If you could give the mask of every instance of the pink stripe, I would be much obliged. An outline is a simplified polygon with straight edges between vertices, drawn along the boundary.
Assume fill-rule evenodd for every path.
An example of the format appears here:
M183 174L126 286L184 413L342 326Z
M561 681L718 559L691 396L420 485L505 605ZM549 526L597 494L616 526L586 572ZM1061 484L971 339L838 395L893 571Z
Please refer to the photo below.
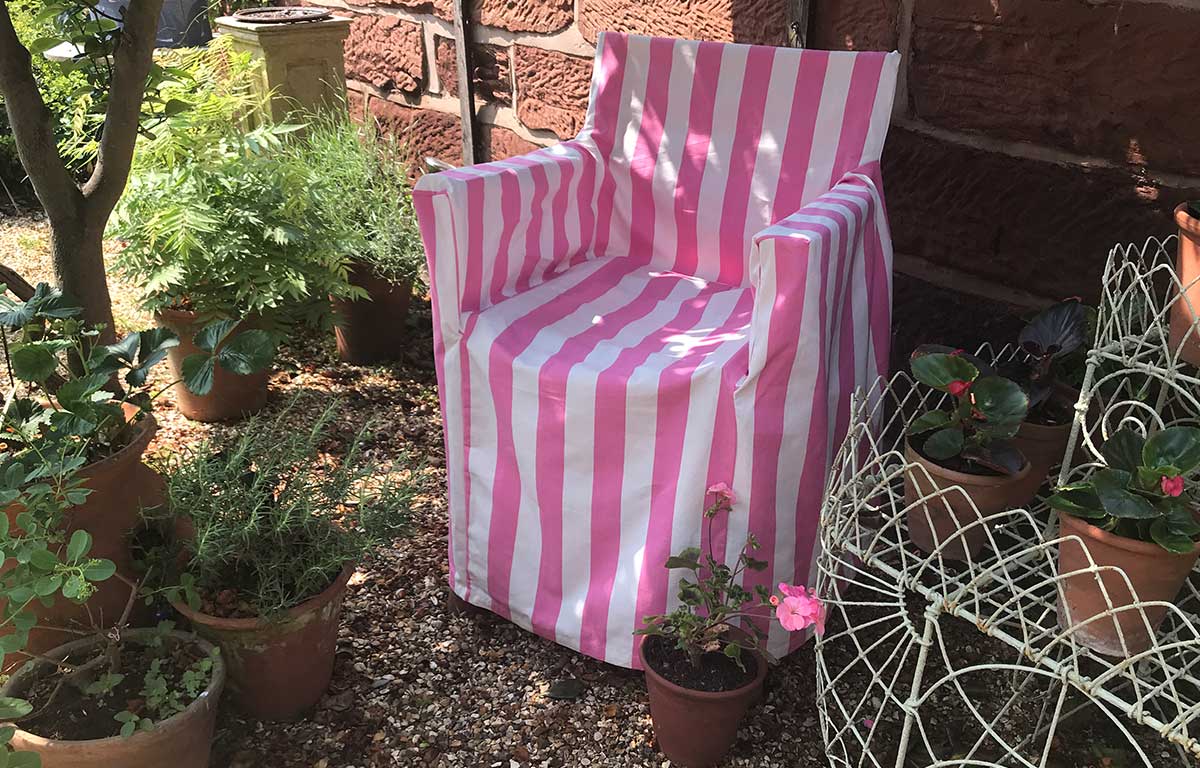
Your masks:
M732 487L737 456L737 423L734 396L738 383L748 372L749 348L747 344L732 356L722 373L723 385L715 405L713 433L706 479L706 489L714 484L723 482ZM712 550L720 560L725 555L727 546L728 518L723 516L715 520L702 531L701 547L710 546L703 538L710 535ZM744 501L735 500L735 505Z
M475 328L480 313L472 313L467 319L460 343L463 349L460 362L462 421L462 455L463 469L462 474L464 514L464 560L467 565L465 577L465 589L464 600L470 603L472 587L470 544L471 492L470 458L471 448L471 397L470 374L470 356L466 352L466 342Z
M655 216L654 183L665 120L669 106L669 88L675 40L656 38L651 41L647 78L647 90L643 104L642 117L634 155L630 164L632 192L632 208L630 242L630 256L642 263L649 263L654 252Z
M800 55L800 65L793 95L792 108L781 163L781 170L775 193L771 222L775 222L801 208L804 188L813 149L813 142L820 98L827 72L829 57L828 51L806 50Z
M509 256L516 227L521 215L521 202L520 186L517 172L510 169L500 173L500 197L499 204L502 226L495 262L492 268L492 277L490 293L490 303L494 305L502 300L508 286Z
M576 205L579 210L581 244L577 257L572 260L572 265L579 263L586 259L591 247L595 236L596 222L593 198L596 183L597 163L595 156L589 151L584 150L580 152L583 162Z
M675 225L677 232L677 253L673 269L681 274L695 275L698 265L698 223L697 212L700 191L708 159L715 102L715 93L725 46L718 43L706 42L700 44L697 49L688 120L688 133L674 190Z
M845 108L840 137L830 180L831 187L839 181L845 174L861 165L863 152L869 131L875 100L878 92L882 70L887 54L864 53L855 57Z
M568 214L568 200L570 185L574 175L574 167L569 158L559 156L553 161L559 171L559 179L557 183L557 189L551 204L551 215L553 230L553 257L542 271L541 280L546 280L568 255L569 247L566 232L566 222Z
M489 350L489 386L495 406L497 425L497 461L493 477L492 520L489 533L488 566L488 589L493 599L493 610L506 617L510 616L508 603L518 515L522 493L515 454L513 400L513 365L516 357L526 349L540 330L561 320L610 290L629 269L622 260L613 259L596 271L585 281L515 321L498 336Z
M600 81L593 110L594 120L593 138L602 161L607 163L612 157L618 127L616 122L620 112L628 41L623 36L609 34L604 37L604 46L600 53ZM615 202L615 179L610 171L603 175L597 201L596 230L594 241L594 253L599 256L607 255Z
M542 163L530 164L529 174L533 181L533 195L529 205L531 217L525 240L525 253L516 284L517 294L528 290L536 267L544 258L541 242L545 211L544 205L549 189L549 185L545 167Z
M608 616L620 551L621 527L621 506L625 460L625 428L627 387L631 374L655 352L661 350L673 336L692 327L702 314L707 300L718 289L710 284L693 299L682 303L676 316L662 328L649 335L637 345L623 350L615 361L598 377L595 402L595 451L593 465L590 578L581 618L581 652L597 658L604 658L607 642Z
M483 299L481 287L483 270L485 262L483 251L483 237L468 238L466 272L464 280L462 302L460 307L461 313L475 312L481 309ZM481 177L476 177L463 182L466 189L466 213L468 232L482 232L484 228L485 201L484 197L486 180Z
M776 49L772 47L753 46L748 55L738 111L738 117L731 155L728 159L728 169L719 232L719 254L720 264L718 282L728 285L742 285L744 278L748 253L746 230L757 154L763 126L767 96Z
M639 583L635 620L639 628L643 616L665 613L668 601L669 573L663 566L672 551L672 530L676 514L701 519L702 509L676 509L679 476L683 463L683 449L691 397L690 382L699 363L703 361L703 353L694 353L671 364L660 373L651 488L652 492L646 540L643 550L641 577ZM748 320L753 304L753 291L743 290L730 315L724 322L716 324L717 328L729 327ZM704 307L697 307L694 317L688 316L689 326L699 321ZM729 442L736 442L730 439L736 432L724 435Z
M610 340L631 323L650 314L678 282L672 279L656 279L648 282L628 304L603 316L603 320L567 341L560 350L543 364L538 375L538 412L536 446L536 489L542 540L537 591L532 620L534 628L548 637L556 638L556 626L562 603L563 521L564 514L563 499L566 447L565 433L567 384L571 369L586 358L602 341Z

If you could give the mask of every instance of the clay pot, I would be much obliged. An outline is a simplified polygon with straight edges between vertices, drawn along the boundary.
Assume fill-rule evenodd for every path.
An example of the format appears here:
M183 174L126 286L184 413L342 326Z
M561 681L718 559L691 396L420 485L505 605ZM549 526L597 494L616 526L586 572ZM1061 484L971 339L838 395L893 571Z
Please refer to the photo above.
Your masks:
M12 748L19 751L33 751L40 755L42 768L133 768L207 768L220 696L225 682L226 670L224 661L219 657L214 659L211 682L206 690L181 713L155 724L152 730L138 731L128 737L119 736L85 741L60 741L46 739L18 728L11 739ZM25 664L0 691L2 696L19 696L27 690L37 676L49 670L47 662L36 660ZM85 650L99 642L94 638L86 638L49 650L45 655L52 659L61 659L70 654ZM182 632L171 632L170 637L176 642L197 644L204 653L211 653L212 647L209 643ZM126 630L125 637L132 642L158 636L157 630Z
M1059 581L1058 626L1071 629L1071 635L1077 642L1102 654L1119 657L1127 656L1120 641L1123 634L1128 655L1139 654L1152 646L1154 635L1169 610L1165 604L1121 611L1114 616L1102 617L1108 610L1101 581L1114 609L1152 601L1168 603L1175 599L1200 556L1200 543L1188 554L1170 553L1154 543L1125 538L1103 530L1059 511L1060 535L1079 537L1066 539L1059 543L1059 574L1065 574L1095 566L1119 568L1128 578L1128 585L1120 572L1112 570L1081 573L1063 578Z
M1178 245L1176 271L1184 294L1172 305L1170 317L1170 344L1172 350L1179 349L1181 358L1190 364L1200 366L1200 328L1195 327L1200 309L1200 219L1193 218L1187 211L1187 204L1181 204L1173 211L1178 228Z
M180 381L173 386L173 392L178 410L187 418L203 422L215 422L239 419L257 412L265 405L268 395L269 368L250 375L235 375L218 364L215 370L212 390L204 396L194 394ZM205 325L195 312L173 309L162 309L156 316L156 322L178 334L180 344L168 350L168 363L173 380L181 380L183 361L188 357L201 351L194 343L194 337ZM230 337L254 323L244 321L235 328Z
M141 524L141 509L161 505L163 498L163 479L140 461L158 426L149 412L132 425L133 434L128 444L112 456L85 466L79 472L80 477L91 491L84 503L70 510L65 521L65 542L75 530L84 529L93 537L92 556L113 561L121 575L136 581L137 573L129 547L129 537ZM130 587L119 579L112 578L94 585L97 589L85 607L60 597L49 608L36 601L31 607L41 625L31 631L26 649L38 654L59 645L70 636L60 628L93 629L92 620L106 627L118 622L130 595ZM16 517L23 509L12 504L6 511L11 527L16 527ZM140 412L135 406L124 404L126 417L132 419ZM144 606L140 600L135 603L135 611L144 612Z
M988 542L987 526L977 522L990 515L1023 505L1031 499L1027 480L1031 467L1029 461L1016 475L974 475L947 469L922 456L906 441L905 503L908 509L906 514L910 540L922 551L932 554L941 546L940 555L943 559L956 561L976 558ZM939 491L944 492L917 505L919 498Z
M192 623L197 633L220 647L229 669L230 690L234 703L250 717L262 720L293 720L316 704L327 689L332 676L340 614L348 580L353 572L353 566L347 566L324 592L291 609L277 619L256 618L228 619L200 613L179 602L173 604L175 609Z
M644 646L650 637L642 637L638 647L645 673L653 728L660 751L675 765L685 768L704 768L718 764L733 744L741 721L750 707L761 699L767 667L765 660L757 656L750 656L757 664L757 673L752 681L732 691L718 692L695 691L674 684L657 673L644 657Z
M378 276L371 267L360 262L353 262L349 275L351 284L366 290L370 298L354 301L336 298L331 298L336 318L335 331L339 355L344 361L359 365L368 365L401 359L404 349L404 335L402 331L406 324L413 286L407 282L396 284Z

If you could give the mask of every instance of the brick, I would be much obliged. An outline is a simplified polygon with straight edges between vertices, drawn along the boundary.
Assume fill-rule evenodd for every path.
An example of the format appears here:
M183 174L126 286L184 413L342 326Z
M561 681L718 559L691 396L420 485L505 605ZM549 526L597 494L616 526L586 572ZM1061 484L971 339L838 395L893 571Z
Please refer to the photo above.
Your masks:
M530 128L550 130L562 140L577 135L585 117L590 87L592 60L527 46L514 46L514 68L518 94L517 113L523 124Z
M539 146L522 138L513 131L499 126L483 125L481 129L483 133L482 144L485 149L485 161L493 161L524 154L537 150Z
M367 98L365 94L355 90L347 89L346 93L348 113L353 121L358 122L362 122L366 115L367 103Z
M472 15L476 22L485 26L498 28L514 32L527 32L550 33L561 31L572 23L574 16L574 7L573 0L479 0L474 6Z
M345 64L348 77L366 82L384 91L398 90L408 92L418 92L424 83L422 25L388 16L360 15L354 19L345 42Z
M825 50L890 51L897 48L898 40L896 25L899 13L900 0L841 0L835 3L817 3L811 13L811 47Z
M609 30L679 38L778 45L786 45L788 24L792 21L791 9L796 4L779 0L579 0L579 27L585 38L595 44L599 31Z
M409 155L406 159L412 169L423 168L423 157L432 156L456 165L462 165L462 130L458 116L430 110L423 110L398 104L372 96L368 103L370 113L382 131L391 135L404 143Z
M475 71L474 81L477 97L489 102L497 102L512 105L512 84L507 47L487 44L473 44ZM436 64L442 92L452 96L457 96L458 81L455 42L451 38L436 37Z
M942 127L980 131L992 136L1036 143L1175 173L1200 174L1200 121L1185 116L1196 101L1196 83L1200 81L1200 56L1195 56L1195 42L1200 36L1200 12L1161 3L1097 3L1085 0L924 0L916 5L909 89L915 114Z
M387 6L401 8L414 13L430 13L447 20L453 20L453 5L452 0L345 0L348 5L355 6Z
M1012 157L939 140L893 125L884 154L885 191L896 250L1049 298L1077 295L1096 299L1104 263L1110 248L1117 243L1140 242L1150 235L1164 235L1174 231L1170 212L1179 201L1190 197L1187 190L1159 186L1140 179L1134 170L1079 167Z

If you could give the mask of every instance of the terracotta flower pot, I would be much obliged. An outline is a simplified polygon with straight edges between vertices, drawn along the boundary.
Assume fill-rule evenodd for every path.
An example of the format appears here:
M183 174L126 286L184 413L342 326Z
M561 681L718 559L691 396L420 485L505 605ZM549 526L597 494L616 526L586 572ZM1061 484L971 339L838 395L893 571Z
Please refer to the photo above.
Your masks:
M206 690L181 713L154 725L153 729L136 732L130 736L78 741L63 741L46 739L17 728L10 745L16 750L37 752L41 758L42 768L161 768L207 768L219 700L225 681L225 662L218 656L214 661L211 681ZM41 660L24 665L0 691L2 696L18 696L27 690L38 674L46 670L49 665ZM46 657L60 659L96 644L96 638L86 638L49 650ZM209 643L182 632L171 632L175 641L197 644L205 654L213 649ZM156 630L129 630L124 635L131 641L158 636Z
M254 618L231 619L215 617L192 610L185 604L175 603L174 608L192 623L197 633L220 647L229 668L230 690L236 705L249 716L263 720L293 720L316 704L327 689L332 676L340 615L346 588L354 567L348 565L324 592L291 609L278 619Z
M269 368L250 375L235 375L218 364L215 370L212 390L204 396L193 394L181 381L173 386L173 392L178 410L187 418L203 422L215 422L239 419L259 411L267 402ZM194 343L193 338L204 326L196 312L163 308L156 316L156 323L170 329L179 336L180 344L168 350L168 362L173 381L182 378L183 363L186 358L201 351ZM229 336L253 324L243 321Z
M393 283L377 275L371 267L360 262L353 262L350 271L350 284L366 289L369 299L355 301L333 298L332 302L337 322L335 329L338 351L342 360L359 365L367 365L400 359L404 350L404 335L402 331L407 320L412 288L409 282Z
M1118 568L1128 577L1128 584L1119 571L1112 570L1080 573L1060 580L1058 602L1059 626L1072 629L1072 636L1078 642L1102 654L1121 657L1126 655L1121 643L1122 634L1130 656L1151 648L1154 635L1170 610L1164 605L1119 611L1115 616L1103 617L1109 611L1104 592L1115 609L1151 601L1173 602L1200 556L1200 543L1188 554L1172 554L1154 543L1134 540L1105 531L1059 511L1060 535L1079 537L1064 539L1059 546L1059 574L1066 574L1096 566Z
M1027 479L1031 469L1029 461L1016 475L975 475L950 470L922 456L906 441L905 502L908 510L906 514L910 540L921 550L932 554L940 548L940 556L948 560L975 559L988 543L987 525L978 521L990 515L1023 505L1031 499ZM938 491L944 492L921 504L917 503L920 498Z
M638 646L645 672L653 728L660 751L675 765L685 768L704 768L715 765L726 755L736 738L738 727L748 709L761 698L767 667L764 659L751 655L757 666L756 676L750 682L734 690L722 692L708 692L692 690L676 685L659 674L645 658L644 647L650 637L642 637Z
M133 425L133 433L129 443L112 456L85 466L80 471L80 477L91 491L84 503L69 512L65 521L65 542L75 530L85 530L93 537L91 555L113 561L121 575L136 581L137 573L129 547L129 537L141 525L141 509L162 503L163 479L140 460L158 428L155 419L148 413ZM129 597L129 586L116 577L95 584L96 590L85 607L59 597L50 608L35 602L31 607L41 625L30 632L27 651L39 653L59 645L70 636L59 628L92 629L92 620L109 627L119 619ZM23 510L12 504L6 511L11 527L16 527L16 517ZM125 404L126 418L133 418L139 411L135 406ZM145 610L139 600L134 610Z
M1200 313L1200 220L1189 215L1186 204L1181 204L1173 211L1178 228L1178 245L1176 271L1182 287L1182 296L1172 305L1170 317L1170 344L1172 350L1179 349L1181 358L1190 364L1200 366L1200 328L1196 327L1197 317Z

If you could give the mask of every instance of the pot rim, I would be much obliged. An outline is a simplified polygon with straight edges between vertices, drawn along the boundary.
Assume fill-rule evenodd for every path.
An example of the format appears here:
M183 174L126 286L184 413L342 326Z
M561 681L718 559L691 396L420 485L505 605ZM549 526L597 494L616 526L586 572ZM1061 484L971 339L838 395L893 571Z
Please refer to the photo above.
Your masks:
M1150 557L1190 558L1200 552L1200 542L1194 542L1191 553L1172 553L1153 542L1146 542L1118 535L1104 530L1068 513L1059 511L1060 535L1070 535L1061 529L1064 522L1079 535L1096 540L1107 545L1133 553Z
M965 484L974 486L995 487L1017 482L1024 479L1033 468L1028 458L1022 454L1025 459L1025 463L1020 471L1013 475L979 475L960 472L943 466L921 455L912 445L910 439L905 437L905 459L910 464L916 463L927 468L937 469L936 473L932 471L929 473L958 484Z
M1174 209L1174 219L1181 233L1186 233L1193 237L1200 237L1200 220L1190 216L1187 210L1188 202L1182 202Z
M657 684L670 691L677 696L702 701L713 701L738 697L749 690L761 685L765 679L768 666L766 659L759 653L750 654L757 664L757 672L752 680L737 688L727 691L712 692L689 689L671 682L656 671L644 656L644 646L651 636L642 635L638 644L638 654L642 661L643 669L646 675L652 677Z
M213 706L217 706L226 681L227 669L223 654L215 655L210 682L206 689L181 712L161 721L156 721L152 731L138 731L128 737L118 735L99 739L77 740L65 740L45 738L11 723L29 744L36 749L70 745L74 747L85 746L96 749L102 749L111 744L127 744L134 740L153 736L195 714L200 707L211 701ZM40 666L49 663L40 659L31 659L14 672L6 683L0 689L0 693L7 696L25 676ZM77 649L97 645L100 641L95 637L88 637L58 646L41 655L53 659L60 653L64 656ZM192 633L173 630L166 634L177 641L195 644L206 654L210 655L217 646ZM150 628L137 628L124 631L126 637L139 638L143 636L157 635L157 630Z
M137 430L132 440L125 446L112 455L88 464L78 470L83 477L93 477L116 465L130 459L132 454L134 458L139 457L144 453L157 431L157 421L151 411L142 409L129 403L122 403L127 420L138 413L144 414L142 418L135 422L131 422Z
M217 630L250 632L268 628L297 619L305 615L316 611L333 600L346 586L356 567L355 563L348 563L330 585L320 593L289 609L280 618L272 619L262 616L247 618L226 618L214 616L193 610L182 601L171 600L172 607L191 622Z

